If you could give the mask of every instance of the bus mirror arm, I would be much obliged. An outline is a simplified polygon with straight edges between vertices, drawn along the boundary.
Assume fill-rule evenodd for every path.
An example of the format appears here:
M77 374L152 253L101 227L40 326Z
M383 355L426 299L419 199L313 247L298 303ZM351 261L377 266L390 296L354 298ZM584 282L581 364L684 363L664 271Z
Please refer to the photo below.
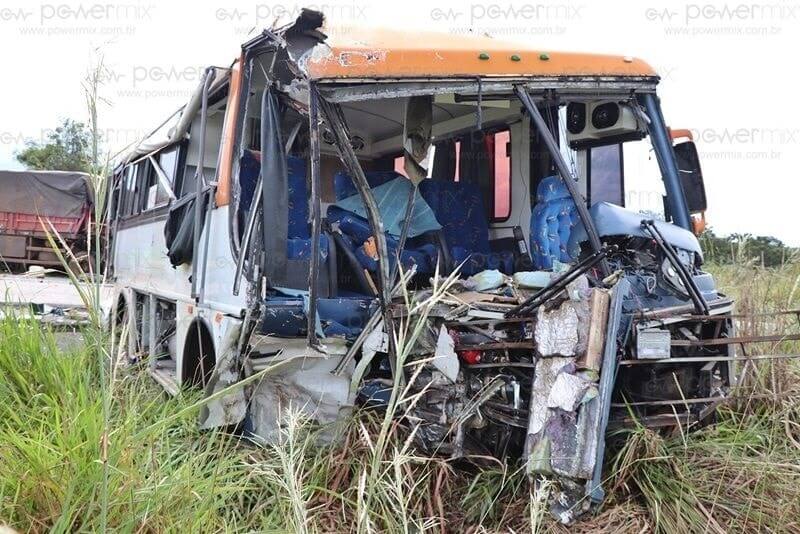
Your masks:
M199 134L200 138L198 146L198 163L195 175L194 224L193 233L192 264L192 285L191 292L192 298L199 299L198 284L199 244L200 236L201 205L201 201L205 192L206 181L204 174L204 170L206 135L206 129L208 105L208 94L213 78L213 68L209 67L205 72L204 77L200 121L200 130Z
M308 280L309 288L309 301L307 317L307 332L309 346L318 348L320 344L316 333L317 317L317 305L320 258L321 215L320 202L320 145L318 97L316 85L311 83L309 89L309 105L308 110L309 132L311 199L311 257ZM292 133L295 135L299 128L295 128ZM294 136L290 136L290 140L287 144L292 142Z
M261 202L263 183L260 173L254 190L253 199L253 203L248 213L247 220L242 238L234 277L233 294L238 296L240 289L244 263L249 251L251 237L255 226L257 214L260 208Z
M579 217L585 229L594 253L598 253L603 249L596 229L587 208L585 200L576 189L572 174L550 130L547 126L544 119L525 88L520 85L515 85L514 90L531 118L545 143L572 198L576 206ZM604 278L611 274L606 258L602 258L599 265Z

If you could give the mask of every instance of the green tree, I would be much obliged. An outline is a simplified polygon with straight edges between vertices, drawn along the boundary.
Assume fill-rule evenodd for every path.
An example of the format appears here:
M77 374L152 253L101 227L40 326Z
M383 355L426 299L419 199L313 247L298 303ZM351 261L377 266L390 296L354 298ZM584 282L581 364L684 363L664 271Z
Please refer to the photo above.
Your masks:
M92 135L90 131L83 123L66 119L54 131L50 132L46 143L28 142L26 148L16 155L17 160L29 169L38 170L90 171L92 157L90 153Z
M726 236L717 236L712 229L708 228L699 238L706 260L724 264L737 263L753 263L762 265L766 267L777 267L789 262L798 262L798 249L786 246L783 242L773 236L755 236L749 233L741 234L736 233Z

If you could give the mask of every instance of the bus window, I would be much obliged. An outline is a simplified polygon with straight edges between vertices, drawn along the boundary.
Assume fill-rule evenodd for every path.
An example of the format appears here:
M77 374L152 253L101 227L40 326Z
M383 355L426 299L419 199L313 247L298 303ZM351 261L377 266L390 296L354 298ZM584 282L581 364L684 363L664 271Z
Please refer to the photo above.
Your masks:
M646 214L654 218L665 220L664 203L665 191L663 181L652 144L649 137L641 140L625 142L623 146L624 155L622 164L624 169L625 183L625 195L626 207L634 211Z
M148 160L142 160L137 164L136 185L136 196L137 194L136 208L134 214L140 213L150 207L151 193L153 205L155 201L155 191L153 187L155 184L155 172Z
M588 204L592 205L599 202L607 202L621 206L625 206L624 197L624 178L622 160L622 144L617 144L589 148L588 169Z
M122 200L123 187L124 187L125 170L124 169L114 176L113 187L111 194L109 210L109 219L111 220L118 219L121 215L121 208L120 203Z
M490 215L491 222L505 222L511 214L511 134L509 130L502 130L485 134L481 148L481 154L486 154L488 161L488 173L480 171L477 178L482 187L482 191L491 193L491 198L484 198L485 205L491 206ZM455 151L453 155L455 159L446 179L457 182L461 180L461 141L457 140L453 143ZM437 152L435 143L431 148L428 158L429 165L428 178L432 175ZM402 155L394 157L394 171L405 176L404 160ZM485 156L479 155L474 157L482 158Z
M510 130L502 130L490 135L491 143L493 146L493 182L494 202L492 218L492 222L502 222L507 220L510 215L511 207L511 187L510 179L511 175L510 138Z
M134 213L136 177L136 169L137 165L129 165L126 169L123 196L124 197L123 204L122 217L128 217Z
M200 134L202 128L200 111L195 115L190 129L191 135L185 150L185 160L181 166L181 184L175 192L177 197L184 197L194 193L197 188L197 172L201 171L206 184L215 180L217 171L217 162L221 145L224 117L227 101L227 93L220 96L214 95L210 97L207 120L205 126L205 135L203 155L203 162L200 161Z
M174 181L177 169L178 159L178 152L179 148L178 146L162 151L159 155L158 161L161 168L164 172L169 180L170 184L174 184Z
M163 173L167 182L174 192L175 177L178 165L179 147L175 146L161 152L157 157L157 163L159 168ZM169 201L170 196L166 188L158 176L157 170L153 168L152 178L156 182L150 186L155 189L155 194L152 204L148 196L148 209L165 205Z

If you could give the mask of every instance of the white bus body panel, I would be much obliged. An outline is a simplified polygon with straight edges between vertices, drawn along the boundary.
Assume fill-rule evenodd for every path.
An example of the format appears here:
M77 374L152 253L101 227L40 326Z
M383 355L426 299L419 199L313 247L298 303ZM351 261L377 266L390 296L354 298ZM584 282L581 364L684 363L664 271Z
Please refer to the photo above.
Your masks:
M166 219L162 218L118 231L115 240L115 271L118 294L124 296L128 305L129 317L134 317L133 294L132 290L174 302L176 306L176 380L179 384L183 375L183 353L189 328L196 319L200 318L212 336L217 361L224 357L229 345L225 340L230 336L231 329L238 326L246 303L247 281L243 283L239 295L233 295L232 290L236 267L229 240L228 223L229 206L223 206L211 210L210 224L205 226L200 237L198 274L198 288L203 287L203 301L197 304L191 294L192 265L186 263L173 268L166 254L167 250L164 233ZM208 232L208 254L204 251Z

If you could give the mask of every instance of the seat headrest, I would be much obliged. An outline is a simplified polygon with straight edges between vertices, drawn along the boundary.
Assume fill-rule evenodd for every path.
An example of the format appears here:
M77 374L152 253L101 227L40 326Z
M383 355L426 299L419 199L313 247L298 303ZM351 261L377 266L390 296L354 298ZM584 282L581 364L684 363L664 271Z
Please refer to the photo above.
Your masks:
M537 190L537 202L550 202L556 200L571 198L569 191L561 177L557 175L553 175L542 179L538 185Z

